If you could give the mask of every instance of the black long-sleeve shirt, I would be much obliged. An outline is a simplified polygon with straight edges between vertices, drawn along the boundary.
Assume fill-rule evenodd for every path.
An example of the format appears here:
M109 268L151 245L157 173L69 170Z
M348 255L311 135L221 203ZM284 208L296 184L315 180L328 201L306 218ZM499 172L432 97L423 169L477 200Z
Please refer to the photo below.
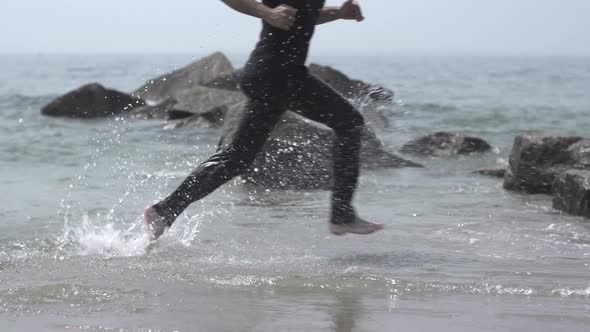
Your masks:
M257 70L284 71L291 72L299 67L304 66L307 59L311 39L312 39L319 14L325 3L325 0L263 0L264 4L272 8L282 4L288 5L298 10L295 21L291 29L288 31L277 28L263 21L262 31L260 35L260 39L250 57L249 64L254 66Z

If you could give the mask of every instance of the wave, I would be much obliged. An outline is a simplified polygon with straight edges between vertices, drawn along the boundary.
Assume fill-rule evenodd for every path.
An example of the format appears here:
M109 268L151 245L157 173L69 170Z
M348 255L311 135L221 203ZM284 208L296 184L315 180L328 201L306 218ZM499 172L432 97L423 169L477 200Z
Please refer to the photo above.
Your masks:
M109 303L117 299L126 298L141 298L145 297L145 292L138 290L129 290L101 288L88 286L83 284L71 284L62 283L58 284L54 284L16 288L11 288L0 291L0 297L5 303L9 303L11 306L5 306L4 310L18 312L22 306L35 305L53 305L57 303L62 303L82 305L102 304Z
M246 275L216 276L203 277L203 281L218 286L227 286L232 287L267 286L279 289L284 288L302 288L312 291L339 291L345 289L363 289L376 292L380 294L385 293L397 296L406 295L503 295L535 297L586 298L590 298L590 286L586 288L580 287L552 287L517 285L510 285L486 282L468 282L462 283L437 281L415 280L400 278L391 278L383 276L363 275L357 275L348 273L326 278L293 276L283 277L279 276L275 277Z

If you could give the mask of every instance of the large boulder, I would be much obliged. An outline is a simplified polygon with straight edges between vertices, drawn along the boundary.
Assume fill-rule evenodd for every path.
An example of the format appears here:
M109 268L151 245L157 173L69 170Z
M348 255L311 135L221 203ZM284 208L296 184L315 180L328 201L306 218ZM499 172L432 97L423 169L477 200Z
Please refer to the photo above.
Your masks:
M457 133L437 132L437 133L419 138L411 141L407 143L401 148L401 152L419 156L433 156L438 157L476 153L481 153L489 151L492 149L491 145L482 139L474 137L465 136Z
M580 137L553 137L531 136L519 136L515 139L509 162L509 166L504 179L504 189L522 191L529 193L550 193L556 176L570 169L590 169L590 140L585 140Z
M234 69L231 63L224 54L217 52L193 63L169 73L150 80L134 92L134 95L146 100L156 101L160 101L173 97L177 93L183 90L189 89L212 80L217 77L232 73Z
M553 182L553 192L554 196L553 201L553 208L559 210L563 211L569 214L581 216L590 217L590 171L586 170L569 170L558 175Z
M329 84L346 97L350 99L354 99L365 96L373 100L381 101L386 100L392 100L394 96L394 92L384 87L374 84L366 83L360 80L352 79L343 73L329 66L324 66L316 64L310 64L308 68L310 72Z
M57 98L42 108L41 113L48 116L76 118L84 119L108 117L124 113L130 111L135 108L145 105L144 101L122 92L114 90L108 89L97 83L88 84Z
M332 144L335 138L332 130L320 124L308 120L294 113L286 112L273 131L269 139L250 167L241 177L247 183L265 188L306 190L311 189L327 189L331 187L333 178L332 161ZM361 161L364 168L407 167L421 167L420 165L393 155L385 150L373 131L368 126L364 128ZM227 112L228 113L220 146L226 146L235 134L240 117L241 110Z

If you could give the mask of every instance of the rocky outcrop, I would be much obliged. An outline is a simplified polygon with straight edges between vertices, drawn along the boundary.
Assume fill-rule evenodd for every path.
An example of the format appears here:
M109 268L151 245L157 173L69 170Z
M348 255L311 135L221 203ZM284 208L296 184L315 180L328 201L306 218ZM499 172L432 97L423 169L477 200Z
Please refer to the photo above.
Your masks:
M510 157L508 170L504 179L504 189L520 191L531 193L551 193L553 184L556 176L565 171L572 169L590 169L590 140L585 140L580 137L551 137L529 136L518 136L515 140Z
M239 89L242 72L234 70L228 59L222 53L216 53L187 66L149 81L133 93L136 98L120 93L120 97L103 99L123 100L130 104L129 99L137 102L132 105L126 105L125 114L128 118L139 119L157 119L166 120L165 128L224 128L220 145L227 144L235 132L246 99ZM271 188L315 189L330 188L332 181L332 145L334 138L332 130L320 124L315 123L288 111L273 131L271 137L251 167L243 177L249 183ZM355 99L363 104L362 110L367 124L364 129L361 159L364 168L403 167L422 167L417 164L387 152L370 125L385 127L389 117L378 108L381 102L392 102L393 92L385 88L351 79L334 68L312 65L309 70L327 82L349 99ZM89 97L78 102L78 108L88 108ZM110 114L116 114L116 108L110 107ZM364 107L371 103L377 107ZM100 100L102 95L98 94L96 100Z
M334 138L332 130L326 127L303 118L288 111L282 118L272 133L268 141L251 166L241 177L248 183L266 188L289 189L327 189L331 187L333 175L332 170L332 145ZM361 154L362 167L369 168L402 167L421 167L420 165L396 156L384 150L383 146L374 133L369 127L365 127L363 135L363 146ZM229 112L230 116L226 120L224 131L220 145L225 146L230 142L236 131L239 119L239 112Z
M438 157L488 152L492 149L491 145L482 139L474 137L465 136L460 134L444 132L439 132L434 134L426 136L410 141L403 146L400 151L403 153L421 156L433 156Z
M563 211L569 214L580 216L590 217L590 171L586 170L569 170L558 175L553 182L553 208L559 210Z
M215 53L202 59L169 73L150 80L134 92L132 96L119 92L108 90L97 84L88 85L60 98L43 109L43 113L48 115L84 118L93 118L124 113L130 119L156 119L170 121L166 123L166 128L195 127L221 127L223 123L223 116L228 109L237 109L233 107L246 99L238 89L242 74L240 70L235 70L226 56L221 53ZM388 127L389 117L381 108L381 102L391 101L393 92L385 88L351 79L333 68L316 65L311 65L310 70L331 84L347 97L361 98L362 108L366 123L376 128ZM212 116L212 114L224 114L221 116Z
M42 108L41 114L49 116L87 119L108 117L131 111L133 109L145 105L143 100L135 98L130 95L114 90L108 89L97 83L85 85L54 100Z
M134 92L134 95L143 99L153 101L161 101L170 98L174 98L174 95L184 90L203 84L216 78L230 73L235 71L231 63L224 54L218 52L211 55L186 66L169 73L148 81L141 87Z

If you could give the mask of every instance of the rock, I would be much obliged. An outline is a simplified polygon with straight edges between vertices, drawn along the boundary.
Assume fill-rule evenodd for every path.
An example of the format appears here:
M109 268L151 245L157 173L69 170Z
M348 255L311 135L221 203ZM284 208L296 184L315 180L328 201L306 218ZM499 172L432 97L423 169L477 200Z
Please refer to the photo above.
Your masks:
M224 119L229 107L227 105L223 105L214 108L206 112L200 114L186 113L191 115L190 116L178 119L177 121L170 121L165 125L165 129L192 128L220 128L223 124L223 119ZM172 118L169 120L176 120Z
M315 189L327 189L331 187L332 181L332 152L333 132L329 128L311 121L291 112L287 112L273 131L268 141L251 166L241 177L246 183L266 188L306 190ZM362 165L366 168L401 167L421 167L420 165L396 156L384 150L382 144L370 128L366 127L363 136L363 146L361 154ZM224 132L220 145L223 146L228 144L235 133L240 116L239 112L230 111L224 126Z
M341 72L331 67L317 64L310 64L308 68L311 73L317 76L348 98L355 99L363 96L367 96L373 100L392 100L394 96L394 92L381 86L373 84L369 84L359 80L351 79Z
M223 122L229 107L227 105L223 105L214 108L208 111L201 114L199 115L203 118L208 121L212 123L222 124Z
M179 110L171 109L173 110L168 111L168 120L179 120L188 118L193 116L196 114L187 111Z
M440 157L445 156L460 155L474 153L481 153L489 151L492 149L491 145L479 138L464 136L460 134L444 132L439 132L432 135L425 136L411 141L407 143L401 148L401 152L421 156L433 156Z
M506 173L506 169L485 169L481 170L478 170L473 172L474 174L478 174L493 177L500 178L504 178Z
M201 114L209 111L217 107L228 106L232 106L245 101L246 97L241 92L231 91L200 86L194 86L194 87L173 93L174 97L177 101L176 108L182 110L196 114Z
M219 76L203 84L203 85L208 87L227 90L232 91L240 91L240 83L242 79L243 75L243 69L239 69L227 74Z
M76 118L84 119L99 118L117 115L131 110L137 107L145 105L144 101L119 91L108 89L97 83L94 83L85 85L54 100L42 108L41 113L48 116Z
M588 161L590 156L590 141L579 137L552 137L530 136L518 136L515 140L510 157L508 170L504 179L504 189L522 191L529 193L551 193L553 183L557 175L570 169L589 169Z
M192 116L193 114L185 111L176 109L177 103L176 99L169 98L161 102L153 105L147 105L136 108L131 111L127 114L129 118L138 119L143 119L147 120L152 119L161 119L166 120L176 118L182 118Z
M172 72L148 81L148 82L134 92L134 96L137 96L146 100L159 101L169 98L174 98L175 94L183 90L192 88L198 85L208 82L217 77L232 73L234 69L231 63L224 54L218 52Z
M220 128L223 124L225 113L230 108L235 109L238 104L242 104L246 99L241 92L236 92L199 86L172 93L174 97L153 106L145 106L131 112L130 116L134 118L149 119L158 119L169 120L165 126L166 129L182 128L186 127L201 128Z
M569 155L573 162L574 167L578 169L590 169L590 139L583 139L571 145L568 150Z
M240 91L231 91L196 85L193 87L179 91L170 92L173 96L158 104L151 106L144 106L130 113L133 118L152 119L162 119L167 121L164 127L165 129L188 128L219 128L223 126L225 115L229 108L235 109L245 101L246 97Z
M563 211L569 214L580 216L590 217L590 171L586 170L569 170L558 175L553 182L553 208L559 210Z

